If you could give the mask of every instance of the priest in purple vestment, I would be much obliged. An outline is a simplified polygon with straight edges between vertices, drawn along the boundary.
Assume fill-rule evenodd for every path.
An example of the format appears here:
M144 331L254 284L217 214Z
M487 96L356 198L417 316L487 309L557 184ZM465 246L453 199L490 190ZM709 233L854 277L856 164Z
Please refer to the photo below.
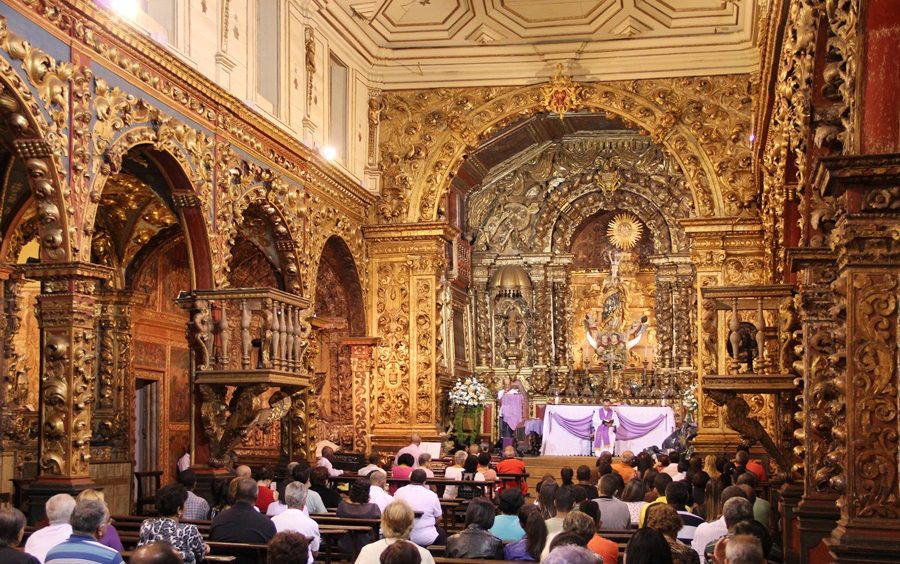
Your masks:
M595 455L598 456L605 451L614 454L614 447L616 435L616 430L619 424L618 417L615 411L610 407L608 403L604 403L603 406L598 409L597 416L598 421L595 433L594 450Z

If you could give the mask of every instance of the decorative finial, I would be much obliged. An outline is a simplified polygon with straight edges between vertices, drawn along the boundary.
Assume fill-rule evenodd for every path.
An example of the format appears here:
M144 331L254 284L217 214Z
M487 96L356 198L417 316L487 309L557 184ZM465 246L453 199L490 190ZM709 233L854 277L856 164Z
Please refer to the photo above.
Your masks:
M562 63L558 63L556 69L556 73L545 86L541 87L541 93L543 97L543 106L550 112L559 114L560 120L564 118L565 113L576 109L581 103L581 86L573 81L571 76L567 76L563 75L563 67Z

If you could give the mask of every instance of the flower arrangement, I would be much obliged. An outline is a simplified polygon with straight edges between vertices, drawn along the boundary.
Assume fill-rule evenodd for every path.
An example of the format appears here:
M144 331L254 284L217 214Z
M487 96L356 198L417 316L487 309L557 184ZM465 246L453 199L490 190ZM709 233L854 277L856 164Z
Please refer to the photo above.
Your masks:
M452 405L458 408L472 408L483 407L485 403L491 399L491 395L486 386L473 377L463 380L459 378L449 392L448 397Z
M454 425L458 439L469 444L477 441L480 435L481 427L481 421L485 403L491 399L491 394L486 386L473 377L458 379L448 394L448 399L455 410ZM471 419L471 429L467 432L463 430L465 417Z
M696 386L689 386L682 394L682 404L686 411L685 419L688 421L694 421L699 405L697 398L695 394L696 390Z

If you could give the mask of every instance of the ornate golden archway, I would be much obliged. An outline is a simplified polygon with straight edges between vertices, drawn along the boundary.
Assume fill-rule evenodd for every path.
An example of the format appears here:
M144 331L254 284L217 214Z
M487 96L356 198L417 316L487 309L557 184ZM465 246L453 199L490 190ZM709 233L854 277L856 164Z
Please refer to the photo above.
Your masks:
M725 75L710 77L644 80L586 84L581 87L581 108L609 114L645 131L673 157L683 171L699 216L736 215L745 209L754 207L756 194L751 177L750 127L751 85L749 75ZM380 152L384 169L382 179L382 197L376 210L380 223L394 223L436 220L446 215L442 202L451 178L468 152L508 125L544 110L540 84L518 88L439 89L427 91L397 91L384 93L379 116Z

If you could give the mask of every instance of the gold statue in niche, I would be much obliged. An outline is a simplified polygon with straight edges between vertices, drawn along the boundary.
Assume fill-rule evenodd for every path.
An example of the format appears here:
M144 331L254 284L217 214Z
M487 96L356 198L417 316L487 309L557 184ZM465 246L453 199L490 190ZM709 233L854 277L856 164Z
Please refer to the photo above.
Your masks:
M640 368L645 360L652 335L653 315L653 274L640 257L647 251L646 242L642 244L645 227L636 217L629 213L608 212L598 217L581 232L573 249L577 257L573 276L574 304L577 322L575 334L582 344L575 356L575 368L619 369L628 367Z

